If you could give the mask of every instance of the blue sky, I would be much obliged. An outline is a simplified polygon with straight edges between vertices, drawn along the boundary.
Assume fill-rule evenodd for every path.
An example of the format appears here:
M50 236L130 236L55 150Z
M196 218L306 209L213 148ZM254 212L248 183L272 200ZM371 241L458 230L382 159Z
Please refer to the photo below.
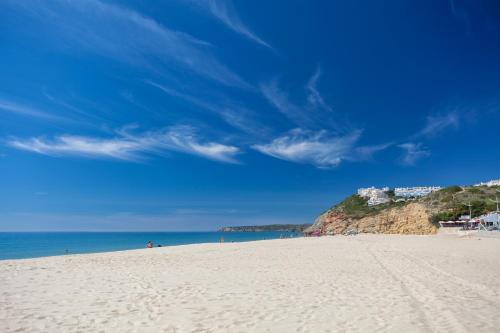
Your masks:
M318 214L359 187L468 184L499 177L500 65L500 6L493 1L388 1L382 6L372 1L262 1L186 0L126 2L108 1L6 1L0 3L0 230L212 230L224 225L312 222Z

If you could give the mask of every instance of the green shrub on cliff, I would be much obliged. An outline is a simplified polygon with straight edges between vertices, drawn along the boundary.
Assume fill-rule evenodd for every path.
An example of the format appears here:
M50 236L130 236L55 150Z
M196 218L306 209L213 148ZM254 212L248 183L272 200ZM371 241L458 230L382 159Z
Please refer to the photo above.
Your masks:
M440 191L437 192L448 194L452 194L457 193L462 191L462 187L455 185L453 185L440 190Z

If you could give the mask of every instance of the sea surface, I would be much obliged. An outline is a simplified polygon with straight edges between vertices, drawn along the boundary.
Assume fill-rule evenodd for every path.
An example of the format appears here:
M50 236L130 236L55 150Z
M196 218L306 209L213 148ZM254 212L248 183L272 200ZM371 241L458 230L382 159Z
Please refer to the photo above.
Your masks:
M272 239L283 237L299 236L301 234L288 232L160 232L0 232L0 260L30 258L49 256L116 251L144 248L148 241L152 241L156 247L159 243L164 246L204 243L212 243L219 242L222 235L225 242L240 242L257 240Z

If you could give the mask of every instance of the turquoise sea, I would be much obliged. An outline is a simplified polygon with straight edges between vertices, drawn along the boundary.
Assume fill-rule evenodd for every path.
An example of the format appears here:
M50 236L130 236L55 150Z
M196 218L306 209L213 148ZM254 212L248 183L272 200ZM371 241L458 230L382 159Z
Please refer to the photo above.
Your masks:
M124 250L144 248L148 241L152 241L154 245L171 246L176 245L219 242L223 234L225 242L239 242L279 238L281 235L285 237L300 236L296 233L282 232L231 232L227 233L213 232L0 232L0 259L17 259L72 254L103 252Z

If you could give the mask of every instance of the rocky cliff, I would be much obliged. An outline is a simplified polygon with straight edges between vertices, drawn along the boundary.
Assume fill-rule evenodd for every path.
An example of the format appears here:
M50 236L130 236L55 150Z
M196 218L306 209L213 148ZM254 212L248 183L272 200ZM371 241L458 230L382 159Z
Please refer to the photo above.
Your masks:
M400 207L387 208L377 213L360 218L356 218L350 217L341 211L331 210L324 213L318 217L313 225L305 232L313 232L318 229L322 234L344 234L353 231L368 233L407 234L433 234L437 232L437 228L431 221L431 216L427 208L423 205L419 203L410 203Z
M461 214L468 214L468 208L466 204L472 203L473 211L473 217L495 209L491 200L500 188L484 187L462 187L454 186L432 193L426 197L405 202L395 201L375 206L368 206L366 200L356 195L351 196L331 208L319 216L311 227L305 230L306 234L346 234L353 232L399 234L433 234L437 232L439 220L457 219Z

